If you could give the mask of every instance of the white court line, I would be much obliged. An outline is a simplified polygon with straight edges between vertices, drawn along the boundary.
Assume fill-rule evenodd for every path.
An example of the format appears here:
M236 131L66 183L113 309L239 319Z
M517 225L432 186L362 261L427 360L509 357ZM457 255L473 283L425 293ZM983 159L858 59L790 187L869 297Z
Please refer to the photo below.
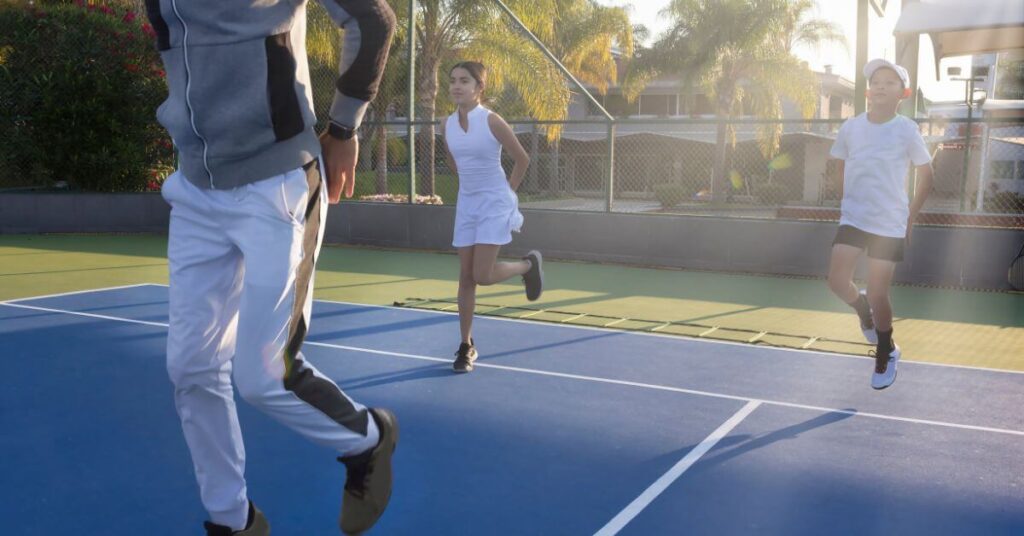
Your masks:
M767 405L823 412L942 427L1004 434L1024 437L1024 431L971 425L862 412L764 399L760 399L684 388L590 376L476 362L476 367L532 374L600 383L633 387L746 402L756 402ZM450 364L450 359L327 343L307 341L304 345L353 351L357 352ZM162 327L167 327L167 323L161 323L71 311L0 302L0 306L7 306L115 321Z
M78 316L106 320L132 323L166 328L169 324L163 323L146 321L89 313L56 309L6 302L0 302L0 306L4 306L31 310Z
M762 403L758 401L750 401L688 453L605 525L593 536L614 536L641 512L696 462L758 407Z
M756 348L760 351L773 351L804 354L833 358L867 360L874 361L873 357L851 354L817 351L810 349L788 348L769 346L753 346L749 344L738 342L664 334L659 332L624 330L598 326L580 325L564 326L547 322L528 321L524 319L546 311L536 310L519 317L483 316L481 321L516 322L536 326L543 326L549 328L577 329L670 339L675 341L684 340L696 343L705 343ZM901 358L901 363L914 365L1022 375L1024 371L931 362ZM427 309L414 309L405 307L316 299L320 302L360 307L450 315L454 315L458 313ZM60 294L21 298L0 303L11 303L58 296L146 286L168 288L167 284L151 283L104 288ZM697 337L719 329L715 327Z
M73 295L107 291L135 288L146 286L163 286L150 283L142 283L139 284L116 286L91 289L61 293L37 296L26 297L3 301L0 302L10 304L24 301L60 297Z
M818 351L809 349L790 348L771 346L754 346L746 343L666 334L657 332L614 329L600 326L582 325L564 326L552 323L524 320L530 316L545 311L539 310L519 317L483 316L479 319L486 321L489 320L501 322L515 322L551 328L576 329L670 339L678 341L683 340L692 342L756 348L760 350L805 354L834 358L868 360L874 361L873 357L860 355ZM911 363L915 365L1014 374L1024 374L1024 371L921 361L901 357L900 363L904 364ZM456 313L427 309L413 309L409 307L402 307L331 300L315 299L319 302L362 307L452 315ZM714 327L697 337L711 333L719 328ZM152 285L165 287L168 285L152 284Z

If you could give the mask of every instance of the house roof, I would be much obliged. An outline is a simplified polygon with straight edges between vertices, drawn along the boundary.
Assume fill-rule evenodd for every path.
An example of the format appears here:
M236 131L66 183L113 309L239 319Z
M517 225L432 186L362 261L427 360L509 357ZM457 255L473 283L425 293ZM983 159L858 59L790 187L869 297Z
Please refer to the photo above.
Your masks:
M937 70L940 59L950 56L967 55L1024 48L1024 0L919 0L904 5L893 32L899 35L928 34L934 46Z

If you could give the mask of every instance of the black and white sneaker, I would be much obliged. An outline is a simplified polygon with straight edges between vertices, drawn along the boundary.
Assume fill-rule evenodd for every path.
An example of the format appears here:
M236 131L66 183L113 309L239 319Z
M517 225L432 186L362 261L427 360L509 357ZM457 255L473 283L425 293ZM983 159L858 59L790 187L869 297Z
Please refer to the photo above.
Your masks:
M873 389L878 390L885 389L893 384L897 375L898 362L901 355L901 351L897 344L893 341L890 348L885 348L877 347L875 353L875 368L872 377L871 385Z
M204 526L207 536L268 536L270 533L270 527L263 513L250 501L246 527L238 531L234 531L229 527L221 525L215 524L209 521L204 522Z
M878 336L877 331L873 322L873 317L869 308L868 314L865 316L858 313L861 330L866 340L871 344L878 344ZM866 302L866 290L861 290L860 294Z
M526 292L526 296L529 301L534 301L538 299L542 293L543 289L543 281L542 256L540 252L536 250L532 250L522 259L529 261L531 265L530 269L523 275L523 279Z
M478 356L474 341L471 339L470 343L461 343L459 348L456 354L456 358L453 364L453 371L459 373L467 373L473 371L473 365Z

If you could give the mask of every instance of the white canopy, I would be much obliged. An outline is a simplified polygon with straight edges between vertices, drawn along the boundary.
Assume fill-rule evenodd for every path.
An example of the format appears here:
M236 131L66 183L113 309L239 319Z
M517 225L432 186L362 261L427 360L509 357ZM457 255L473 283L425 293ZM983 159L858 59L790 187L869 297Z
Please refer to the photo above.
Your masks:
M1024 48L1024 0L921 0L904 5L894 30L894 34L930 34L936 56L936 66L941 58L951 56L968 55Z

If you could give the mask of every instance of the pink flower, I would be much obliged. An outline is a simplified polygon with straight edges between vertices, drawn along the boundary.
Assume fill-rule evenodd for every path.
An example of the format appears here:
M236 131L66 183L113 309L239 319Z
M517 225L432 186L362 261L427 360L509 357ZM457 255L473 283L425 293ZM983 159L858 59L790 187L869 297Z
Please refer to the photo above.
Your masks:
M127 10L122 20L125 23L133 23L136 19L136 15L133 11L129 10Z
M147 23L143 23L142 30L144 34L151 38L155 38L156 36L155 32L151 25Z

